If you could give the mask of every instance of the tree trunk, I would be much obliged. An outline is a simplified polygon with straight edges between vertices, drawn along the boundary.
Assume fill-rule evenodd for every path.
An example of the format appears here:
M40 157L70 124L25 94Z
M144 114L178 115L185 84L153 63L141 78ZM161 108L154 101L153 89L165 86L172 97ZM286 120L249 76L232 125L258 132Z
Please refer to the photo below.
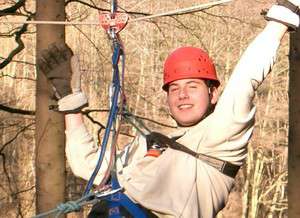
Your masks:
M36 101L36 184L36 212L39 213L55 208L57 204L65 201L65 162L64 147L65 143L64 128L64 118L62 114L49 110L48 107L50 101L49 94L49 88L45 76L41 73L37 72ZM65 21L65 0L44 0L42 1L36 1L36 20L44 20ZM36 51L37 57L43 49L47 48L50 43L57 42L65 42L65 27L61 25L37 25L37 49Z
M290 41L290 67L289 90L289 156L288 179L288 200L289 204L288 217L291 218L296 218L300 217L300 209L299 205L300 199L300 187L299 189L300 181L300 96L299 92L300 82L300 33L299 31L294 34L291 34Z

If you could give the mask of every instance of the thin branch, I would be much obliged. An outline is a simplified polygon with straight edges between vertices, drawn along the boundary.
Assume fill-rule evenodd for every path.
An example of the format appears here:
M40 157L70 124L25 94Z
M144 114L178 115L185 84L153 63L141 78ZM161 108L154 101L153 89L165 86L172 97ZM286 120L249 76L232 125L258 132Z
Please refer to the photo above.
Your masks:
M36 64L31 62L16 60L11 60L11 62L17 62L15 63L25 64L33 66L36 66ZM0 59L3 59L4 61L5 58L0 56Z
M34 189L35 187L35 185L30 187L19 191L11 194L12 197L13 195L13 197L23 193L25 193Z
M26 130L26 129L35 124L34 122L32 123L31 123L27 125L22 128L16 133L14 137L13 137L1 146L0 150L0 154L2 154L2 153L7 146L15 140L16 140L18 136Z
M69 0L65 2L66 7L68 4L72 2L76 2L84 5L97 10L102 11L110 12L110 9L109 9L98 7L94 4L90 4L86 2L84 2L80 0ZM152 14L140 12L136 12L126 11L125 9L121 9L128 14L135 15L137 15L148 16Z
M27 31L27 28L28 24L23 24L18 31L15 31L13 35L15 35L15 40L17 44L17 47L11 51L7 58L6 58L1 62L0 63L0 69L2 69L10 63L17 54L21 52L24 48L25 47L23 42L21 38L23 34ZM29 20L35 15L32 13L28 12L25 7L25 4L26 0L18 0L13 6L0 10L0 16L5 16L13 13L14 15L22 6L26 12L27 11L28 15L22 15L27 17L27 20Z
M15 41L17 42L18 46L14 49L11 52L5 60L0 63L0 69L2 69L10 63L14 57L16 55L21 52L24 48L24 44L21 38L22 34L26 32L28 24L24 24L19 31L15 32Z
M34 81L35 83L36 79L31 78L27 77L22 77L12 76L7 74L3 74L3 72L0 73L0 78L4 77L8 77L16 80L23 80Z
M3 171L6 176L8 181L9 191L12 192L11 182L10 177L8 171L6 167L6 157L4 153L0 152L0 157L1 155L3 162L2 160L2 165Z
M86 110L81 113L86 116L91 122L98 125L98 127L99 125L101 129L105 129L106 128L105 125L104 125L98 121L97 121L90 116L90 113L95 111L90 110ZM109 111L108 109L107 111Z
M24 115L30 115L34 116L35 115L35 111L31 111L15 108L9 107L2 104L0 104L0 110L2 110L6 112L19 114Z
M246 24L259 29L261 29L264 27L261 25L250 22L247 22L239 18L225 15L218 15L210 13L206 11L203 11L203 13L207 14L207 15L219 18L225 23L227 22L224 20L228 19L237 21L242 24Z
M170 128L176 128L176 126L174 126L162 123L158 121L152 119L137 115L131 114L138 119L140 119L148 121L156 124L162 126ZM83 111L83 114L87 114L93 112L109 112L109 110L107 109L91 109Z
M24 6L25 6L25 4L26 0L20 0L16 2L15 5L12 6L4 9L0 10L0 16L4 16L13 14L17 12L17 10Z

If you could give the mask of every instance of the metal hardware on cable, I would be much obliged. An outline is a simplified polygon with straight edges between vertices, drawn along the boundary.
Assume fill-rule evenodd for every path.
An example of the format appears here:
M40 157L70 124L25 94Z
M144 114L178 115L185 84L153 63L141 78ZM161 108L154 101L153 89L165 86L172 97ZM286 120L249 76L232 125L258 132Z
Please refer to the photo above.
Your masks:
M129 18L128 14L120 12L117 12L117 0L112 0L111 3L111 12L109 13L103 13L99 14L99 22L102 27L106 30L106 32L110 34L112 39L114 39L115 38L117 33L121 31L126 25L128 22Z

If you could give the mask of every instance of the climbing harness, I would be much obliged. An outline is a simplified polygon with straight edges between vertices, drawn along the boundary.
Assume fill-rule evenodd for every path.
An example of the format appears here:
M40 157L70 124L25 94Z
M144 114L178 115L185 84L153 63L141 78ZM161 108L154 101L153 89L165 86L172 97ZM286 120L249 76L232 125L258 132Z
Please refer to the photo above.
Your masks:
M124 118L133 126L135 127L140 134L146 138L148 152L147 152L146 156L151 156L158 157L165 149L169 148L183 152L188 154L198 159L203 161L209 165L215 168L222 173L230 177L235 178L236 175L240 168L240 166L231 163L208 155L196 152L181 144L176 141L179 138L170 138L163 134L149 130L142 121L138 119L132 114L125 110L123 114Z

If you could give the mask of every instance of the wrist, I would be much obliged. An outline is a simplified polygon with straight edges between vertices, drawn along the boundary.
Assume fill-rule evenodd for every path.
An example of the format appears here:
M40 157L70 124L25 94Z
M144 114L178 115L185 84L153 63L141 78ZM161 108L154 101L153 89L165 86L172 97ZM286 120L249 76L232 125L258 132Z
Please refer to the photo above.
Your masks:
M58 101L58 111L65 113L77 113L81 111L84 107L88 106L88 100L86 96L83 92L75 92L77 93L73 93L64 97Z
M70 113L65 115L65 125L66 131L71 131L71 130L79 128L80 126L84 124L83 117L84 116L80 113Z

